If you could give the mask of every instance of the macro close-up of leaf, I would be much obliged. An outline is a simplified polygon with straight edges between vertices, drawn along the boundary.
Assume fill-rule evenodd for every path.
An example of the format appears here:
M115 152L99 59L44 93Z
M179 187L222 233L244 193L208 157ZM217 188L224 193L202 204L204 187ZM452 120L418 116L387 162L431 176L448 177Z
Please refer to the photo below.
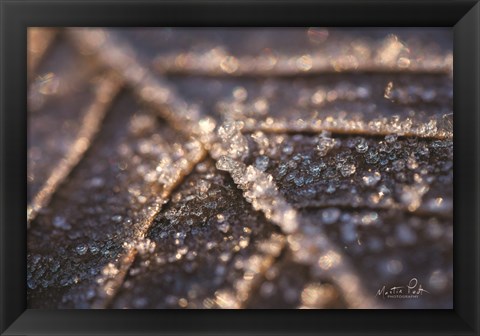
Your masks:
M451 309L453 305L453 61L452 30L440 28L28 28L28 50L27 303L29 308L132 308L250 308L387 309L392 308Z

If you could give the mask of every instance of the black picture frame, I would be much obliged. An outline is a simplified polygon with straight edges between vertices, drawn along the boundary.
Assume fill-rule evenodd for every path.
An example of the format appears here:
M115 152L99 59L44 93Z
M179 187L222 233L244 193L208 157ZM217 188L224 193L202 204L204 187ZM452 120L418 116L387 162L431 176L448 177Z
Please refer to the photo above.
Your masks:
M1 154L0 207L1 225L0 332L5 335L89 335L246 334L270 335L285 334L397 334L479 335L479 223L479 166L480 28L480 3L471 0L449 1L376 1L292 1L137 1L131 0L109 1L45 1L1 0L1 83L0 97L1 107ZM27 26L377 26L446 26L454 29L454 229L454 310L314 310L310 311L276 310L241 311L111 310L26 310L26 138L27 134L26 105L26 30Z

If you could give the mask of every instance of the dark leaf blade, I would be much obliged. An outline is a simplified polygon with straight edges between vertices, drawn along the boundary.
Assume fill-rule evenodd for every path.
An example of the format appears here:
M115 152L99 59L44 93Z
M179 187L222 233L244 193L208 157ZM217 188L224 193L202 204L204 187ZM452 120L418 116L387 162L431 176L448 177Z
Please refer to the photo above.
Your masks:
M238 279L244 278L250 258L259 253L258 244L276 232L276 227L266 221L263 215L254 211L242 196L227 174L217 172L211 159L198 164L196 171L189 176L172 195L172 199L155 219L147 236L149 244L138 256L112 304L113 308L212 308L212 305L238 307L241 303L241 298L232 295L230 304L219 299L224 291L236 291L235 284Z
M33 222L28 234L28 266L29 306L35 309L48 306L85 308L96 302L104 302L112 293L112 282L128 260L137 242L142 240L150 218L160 208L172 187L191 166L193 161L200 159L196 143L187 141L165 127L163 123L150 115L138 113L139 108L128 94L120 99L106 120L104 129L85 158L72 174L67 182L58 191L50 207ZM171 168L154 170L163 163Z

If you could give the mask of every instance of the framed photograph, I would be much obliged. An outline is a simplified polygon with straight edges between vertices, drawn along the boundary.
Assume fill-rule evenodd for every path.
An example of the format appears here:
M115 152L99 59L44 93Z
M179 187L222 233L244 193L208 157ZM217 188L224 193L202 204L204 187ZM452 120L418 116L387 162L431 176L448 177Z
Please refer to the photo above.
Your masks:
M479 182L480 4L476 1L319 1L313 2L122 1L2 1L1 28L1 304L1 335L332 334L410 334L479 335Z

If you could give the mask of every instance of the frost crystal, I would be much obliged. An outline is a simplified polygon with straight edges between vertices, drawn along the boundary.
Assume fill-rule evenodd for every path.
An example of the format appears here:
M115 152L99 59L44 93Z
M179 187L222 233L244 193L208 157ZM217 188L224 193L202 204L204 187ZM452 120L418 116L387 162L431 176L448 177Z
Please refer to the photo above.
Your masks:
M347 177L355 173L356 169L356 166L353 164L340 164L340 169L339 167L341 174L345 177Z
M268 167L269 162L269 158L266 156L263 155L258 157L257 158L255 162L256 167L261 171L265 171Z
M221 170L227 171L231 171L236 167L235 162L235 160L234 160L228 156L226 156L224 155L219 158L216 164L216 167Z
M373 173L369 173L362 177L363 183L367 186L372 187L370 186L375 186L381 179L381 175L379 172L375 172Z
M323 157L324 156L334 147L336 142L335 139L331 138L329 133L322 133L318 138L318 145L317 143L316 149L319 155Z
M80 245L79 245L75 248L76 252L80 255L84 255L87 252L88 248L86 245L82 244Z
M355 147L357 152L360 153L364 153L369 149L367 141L365 139L361 139L356 145Z

